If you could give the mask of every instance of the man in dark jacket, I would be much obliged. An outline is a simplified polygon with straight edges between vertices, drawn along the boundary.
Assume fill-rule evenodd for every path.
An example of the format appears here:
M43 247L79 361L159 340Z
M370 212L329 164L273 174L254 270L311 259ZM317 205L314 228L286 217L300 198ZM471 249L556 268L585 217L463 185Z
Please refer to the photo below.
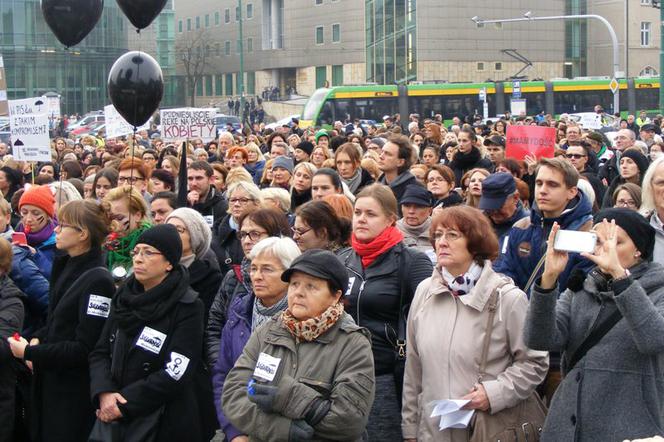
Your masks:
M600 169L598 176L605 186L608 186L619 174L619 165L622 152L628 148L634 146L636 139L636 135L632 130L626 129L620 129L614 138L615 155L606 163L604 167Z
M592 209L589 198L576 188L580 176L575 168L562 158L541 159L536 173L535 194L535 204L529 218L524 218L517 222L509 232L507 242L502 248L500 256L494 265L494 270L512 278L516 285L529 295L528 280L534 281L542 272L544 265L538 265L545 253L547 239L554 222L558 223L561 229L587 231L592 227ZM561 292L567 287L568 278L575 267L585 271L590 267L590 263L582 259L578 253L571 253L568 264L558 281Z
M216 230L227 212L228 208L228 204L225 198L217 192L215 187L210 183L213 175L213 170L209 163L205 161L195 161L188 167L187 174L189 191L187 195L187 199L190 207L198 211L206 220L211 229Z
M574 145L570 145L565 153L565 157L579 173L580 175L584 176L591 185L595 194L595 201L597 201L599 205L603 198L607 187L603 185L601 181L589 166L589 160L595 154L591 152L589 145L582 141L580 144Z
M409 184L417 184L417 180L409 171L410 166L412 165L414 153L410 141L407 136L399 135L392 135L383 146L379 158L378 166L383 173L379 179L379 183L387 185L391 188L398 202L399 202ZM401 209L399 205L399 217L401 217Z
M502 172L490 175L482 182L482 194L479 204L479 209L483 210L491 222L499 241L500 246L502 247L509 231L516 222L531 215L523 206L520 199L520 195L513 176L508 173Z

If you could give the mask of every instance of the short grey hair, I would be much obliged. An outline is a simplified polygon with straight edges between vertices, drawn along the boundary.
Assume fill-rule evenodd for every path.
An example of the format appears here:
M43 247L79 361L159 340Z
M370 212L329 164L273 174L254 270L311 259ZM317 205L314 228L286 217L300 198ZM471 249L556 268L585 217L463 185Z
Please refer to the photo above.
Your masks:
M249 260L252 261L261 255L267 254L272 256L278 260L282 265L284 269L288 269L292 263L301 253L301 252L294 240L288 237L269 237L258 242L252 249L248 256Z
M655 199L655 194L653 190L653 179L656 171L664 162L664 155L661 155L654 160L649 166L644 176L642 183L642 202L640 211L644 216L648 216L656 211L657 207Z
M252 182L241 181L237 181L230 185L227 192L229 202L236 190L240 189L245 191L251 199L255 201L258 205L260 198L260 189ZM231 213L231 205L229 205L228 213Z
M288 213L290 211L291 201L290 193L286 190L282 188L272 187L268 187L260 190L260 198L261 204L264 208L265 206L264 200L269 199L274 199L278 203L279 207L284 213Z

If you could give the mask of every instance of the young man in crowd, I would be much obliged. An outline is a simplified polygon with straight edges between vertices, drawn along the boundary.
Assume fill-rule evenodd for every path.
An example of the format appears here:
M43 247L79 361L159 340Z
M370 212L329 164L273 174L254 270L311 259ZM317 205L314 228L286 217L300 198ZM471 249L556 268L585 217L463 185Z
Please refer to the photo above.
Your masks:
M188 190L187 198L189 206L199 212L206 220L209 226L215 230L226 214L228 209L228 204L226 200L216 189L212 184L213 169L210 164L204 161L194 161L187 170Z

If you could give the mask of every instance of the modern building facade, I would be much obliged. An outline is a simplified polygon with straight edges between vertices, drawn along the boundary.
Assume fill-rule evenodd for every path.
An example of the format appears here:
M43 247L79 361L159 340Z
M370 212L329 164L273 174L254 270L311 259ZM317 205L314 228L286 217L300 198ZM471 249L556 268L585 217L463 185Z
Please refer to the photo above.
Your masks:
M146 52L155 58L162 70L164 78L164 94L161 107L174 107L184 99L184 92L179 85L176 73L175 28L175 14L173 0L168 0L163 10L150 26L138 32L127 21L128 50L140 50Z
M0 0L0 50L3 55L8 87L8 98L12 99L38 96L48 92L54 92L61 95L61 109L64 114L79 113L102 108L108 102L106 88L108 73L113 62L127 50L127 20L114 2L105 2L103 14L94 30L78 45L65 52L63 45L57 41L43 19L39 0Z

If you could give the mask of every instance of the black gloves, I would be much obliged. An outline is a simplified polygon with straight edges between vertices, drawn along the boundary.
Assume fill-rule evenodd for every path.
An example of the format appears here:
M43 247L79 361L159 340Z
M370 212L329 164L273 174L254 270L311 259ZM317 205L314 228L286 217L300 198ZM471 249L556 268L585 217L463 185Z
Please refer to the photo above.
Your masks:
M290 427L289 436L289 442L294 442L307 441L312 439L314 435L314 431L313 427L303 420L293 420Z

